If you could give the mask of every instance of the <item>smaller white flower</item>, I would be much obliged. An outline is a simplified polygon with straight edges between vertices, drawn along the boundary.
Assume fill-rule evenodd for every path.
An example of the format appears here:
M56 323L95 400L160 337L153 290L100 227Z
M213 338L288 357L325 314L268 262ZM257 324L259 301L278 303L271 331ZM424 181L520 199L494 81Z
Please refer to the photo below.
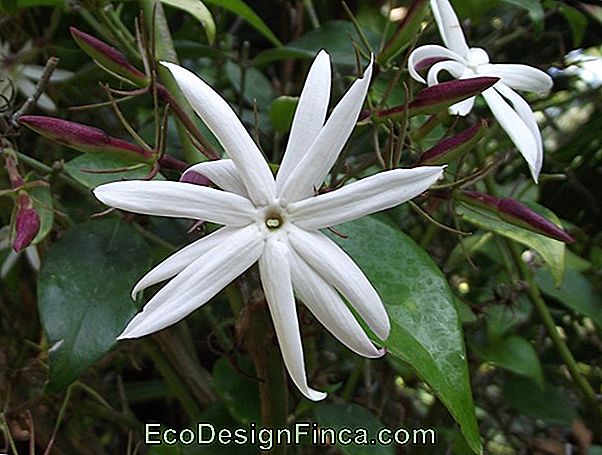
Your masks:
M37 82L41 77L45 68L38 65L21 63L21 60L31 51L31 42L26 43L23 48L14 54L10 52L10 48L9 44L0 42L0 95L3 99L0 100L0 106L4 106L8 100L13 96L12 91L14 87L26 98L30 97L35 91ZM37 101L37 105L44 110L50 112L56 111L56 105L46 93L42 93ZM50 78L50 83L62 82L68 79L74 74L70 71L55 69Z
M15 264L23 252L25 255L31 268L35 271L39 271L40 265L40 258L35 245L31 245L24 250L19 252L14 251L11 247L9 239L10 228L6 226L0 229L0 251L11 248L0 269L0 278L4 279Z
M431 8L440 33L446 47L435 45L427 45L419 47L412 52L408 60L409 72L413 78L430 86L438 84L438 76L441 71L446 71L456 78L461 79L484 76L499 77L500 81L482 93L493 114L528 163L533 178L536 183L543 163L543 147L541 134L534 115L529 105L515 90L545 93L553 87L552 78L544 72L531 66L518 64L491 64L487 52L480 48L469 48L457 17L448 0L430 0ZM475 96L450 107L450 113L465 116L474 108ZM426 81L417 71L424 66L431 66Z
M314 196L315 190L321 186L352 132L366 97L372 72L372 63L366 70L363 78L356 81L327 118L331 81L330 58L323 50L317 56L310 70L296 110L286 151L276 178L251 137L226 101L193 73L175 64L165 63L194 109L220 142L231 159L205 162L193 166L189 169L208 178L222 190L182 182L160 181L124 181L99 186L94 192L98 199L113 207L145 214L208 220L225 226L174 254L142 278L134 288L133 294L159 282L172 278L130 322L119 338L137 338L162 329L177 322L207 302L239 275L257 262L269 310L286 367L294 383L305 396L313 400L321 400L327 395L308 387L294 293L298 296L320 322L347 347L366 358L380 357L385 352L375 347L341 296L345 298L378 338L385 340L389 335L390 323L380 297L365 275L347 254L319 230L395 206L424 192L441 176L444 167L421 167L386 171L357 181L328 193Z

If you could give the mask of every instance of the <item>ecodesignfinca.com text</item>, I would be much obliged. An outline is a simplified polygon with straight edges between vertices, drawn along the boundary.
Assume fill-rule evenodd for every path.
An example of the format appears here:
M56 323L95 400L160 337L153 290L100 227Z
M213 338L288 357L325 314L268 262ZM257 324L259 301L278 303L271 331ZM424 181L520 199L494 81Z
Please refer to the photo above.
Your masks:
M274 446L309 444L317 446L346 446L350 445L373 446L382 445L387 446L432 445L436 444L436 434L434 429L412 429L400 428L392 429L384 427L377 430L358 427L344 427L336 428L320 426L315 422L297 422L289 428L280 428L260 427L254 422L250 423L248 427L230 428L218 428L214 424L206 422L198 422L196 426L180 429L167 428L158 423L145 423L145 444L150 445L210 445L214 444L225 445L252 445L266 451L271 450Z

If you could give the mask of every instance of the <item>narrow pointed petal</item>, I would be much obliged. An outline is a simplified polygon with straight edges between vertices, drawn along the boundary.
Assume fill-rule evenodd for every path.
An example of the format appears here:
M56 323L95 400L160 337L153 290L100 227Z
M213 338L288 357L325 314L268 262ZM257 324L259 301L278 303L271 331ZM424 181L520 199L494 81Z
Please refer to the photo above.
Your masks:
M324 399L327 394L312 389L308 386L300 331L291 278L289 247L275 236L269 236L265 244L264 251L259 260L259 267L262 284L277 337L287 371L298 389L310 400L317 401Z
M494 87L483 92L483 95L493 114L498 121L501 127L504 129L525 159L528 164L534 179L537 182L542 160L540 149L537 138L533 134L530 128L513 108L504 99L496 90Z
M442 38L446 46L466 59L469 54L469 48L462 29L456 14L449 0L431 0L431 8Z
M232 228L224 227L194 242L173 254L156 266L141 279L140 279L131 292L132 298L135 298L137 293L153 285L173 277L182 271L202 256L228 239L238 228ZM216 250L215 254L220 254Z
M20 252L15 252L12 248L3 263L0 269L0 278L5 278L12 268L18 259L21 254Z
M263 238L256 226L252 225L245 228L235 230L217 251L202 256L182 271L157 293L130 322L118 339L138 338L163 329L179 321L204 304L257 261L263 249Z
M289 240L296 253L310 265L327 283L333 286L344 295L370 328L380 339L384 340L388 337L390 330L390 322L379 295L361 270L349 256L333 242L321 233L308 231L292 226L289 235Z
M472 72L467 66L461 63L454 61L443 61L437 63L432 66L428 73L427 78L427 82L429 86L431 86L439 84L438 76L441 71L446 71L454 77L454 78L459 79L468 74Z
M529 104L518 94L515 91L503 84L496 84L495 89L510 102L517 113L529 129L537 145L535 160L533 163L528 162L534 180L536 183L543 164L543 142L540 130L533 112Z
M311 146L294 169L282 184L282 189L279 193L280 199L285 203L297 201L314 193L315 188L320 187L329 171L334 164L355 126L365 99L372 75L373 62L371 62L365 71L363 78L356 80L335 108Z
M369 214L390 208L400 204L422 193L438 180L443 173L444 167L434 166L426 166L410 169L398 169L379 173L344 186L340 189L303 200L290 205L289 210L296 226L306 229L319 229L353 220Z
M195 172L208 178L214 184L223 190L241 195L246 198L249 198L248 192L237 168L233 161L229 159L223 159L212 161L206 161L192 166L185 171L182 177L183 179L188 172Z
M383 356L385 351L374 346L354 316L335 289L324 281L322 277L297 254L291 249L291 269L294 288L299 297L320 323L340 341L351 350L360 355L369 358L377 358Z
M30 81L23 78L19 78L16 82L18 88L25 97L30 97L36 90L36 85ZM56 106L52 99L45 93L42 93L39 97L36 102L37 106L44 110L48 112L56 112Z
M25 249L25 254L31 267L36 271L39 271L41 264L41 262L39 254L35 245L33 245Z
M451 106L450 105L449 111L452 115L467 116L472 110L475 104L476 97L472 97Z
M253 221L256 209L250 201L238 195L219 190L186 183L167 181L120 181L99 186L94 191L95 196L106 205L120 209L142 214L149 215L186 218L204 220L220 224L236 226L244 226Z
M479 74L495 76L501 78L501 82L515 90L526 91L538 93L545 93L552 89L553 85L553 79L545 72L531 66L519 64L489 64L480 66L478 70Z
M452 51L440 45L424 45L414 50L410 55L408 61L408 67L410 75L416 80L425 84L426 84L426 81L418 72L424 64L424 62L432 62L436 63L442 60L451 60L462 64L467 65L466 61L463 57Z
M187 69L171 63L161 62L165 67L169 69L184 94L194 109L220 142L238 169L253 202L263 205L273 200L276 194L275 182L270 169L261 152L225 99L218 94L207 84Z
M283 159L276 178L277 188L281 189L283 184L306 152L311 141L317 137L324 124L330 99L331 79L331 67L329 54L322 49L315 59L311 67L301 94L292 125L288 143Z

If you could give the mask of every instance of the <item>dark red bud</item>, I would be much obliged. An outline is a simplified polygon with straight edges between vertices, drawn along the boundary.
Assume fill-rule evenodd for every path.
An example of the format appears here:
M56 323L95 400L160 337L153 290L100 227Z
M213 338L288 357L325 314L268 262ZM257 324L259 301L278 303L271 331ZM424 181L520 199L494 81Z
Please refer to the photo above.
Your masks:
M202 186L208 186L212 183L210 179L203 175L197 172L193 171L186 171L181 177L179 181L185 183L189 183Z
M40 226L40 218L37 212L33 207L31 199L25 192L22 192L18 195L17 200L18 208L15 219L15 239L13 243L13 249L18 252L29 246L39 232Z

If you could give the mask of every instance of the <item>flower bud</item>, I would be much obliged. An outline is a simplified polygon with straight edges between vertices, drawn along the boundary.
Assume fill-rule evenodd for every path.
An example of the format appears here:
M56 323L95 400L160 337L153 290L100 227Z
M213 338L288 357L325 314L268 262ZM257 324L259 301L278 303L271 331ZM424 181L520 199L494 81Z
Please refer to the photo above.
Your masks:
M463 79L440 83L427 88L418 93L414 100L407 105L401 105L385 110L377 112L375 116L375 121L383 121L387 119L397 119L405 115L412 117L416 115L425 114L435 114L459 102L477 95L489 88L499 81L499 78L493 77L474 77L476 78Z
M151 162L154 157L154 153L139 146L117 138L112 137L102 130L97 128L57 118L41 116L26 115L18 118L19 122L41 135L53 141L82 152L91 153L108 153L130 157L142 162Z
M408 47L415 39L421 27L427 12L429 3L428 0L415 0L410 5L405 16L395 32L384 46L377 59L381 65L386 63L391 59L398 55Z
M140 71L130 64L126 56L116 49L104 42L88 34L81 31L74 27L70 27L71 33L78 46L92 58L99 66L108 71L124 78L137 86L143 87L148 84L148 78Z
M212 183L210 179L203 175L195 171L189 170L184 173L180 178L180 182L193 184L203 186L208 186Z
M40 218L37 212L33 207L32 199L22 190L17 197L17 203L18 207L15 219L15 238L13 244L13 248L17 253L29 246L40 230Z
M544 217L520 202L510 198L499 198L489 195L472 191L465 191L460 194L460 199L469 204L478 206L494 212L503 220L514 225L520 226L530 230L562 242L569 243L574 243L576 240L563 229Z
M418 165L436 165L450 163L457 159L465 153L470 150L481 140L488 125L485 120L481 120L478 124L452 137L445 139L424 153L420 159Z

